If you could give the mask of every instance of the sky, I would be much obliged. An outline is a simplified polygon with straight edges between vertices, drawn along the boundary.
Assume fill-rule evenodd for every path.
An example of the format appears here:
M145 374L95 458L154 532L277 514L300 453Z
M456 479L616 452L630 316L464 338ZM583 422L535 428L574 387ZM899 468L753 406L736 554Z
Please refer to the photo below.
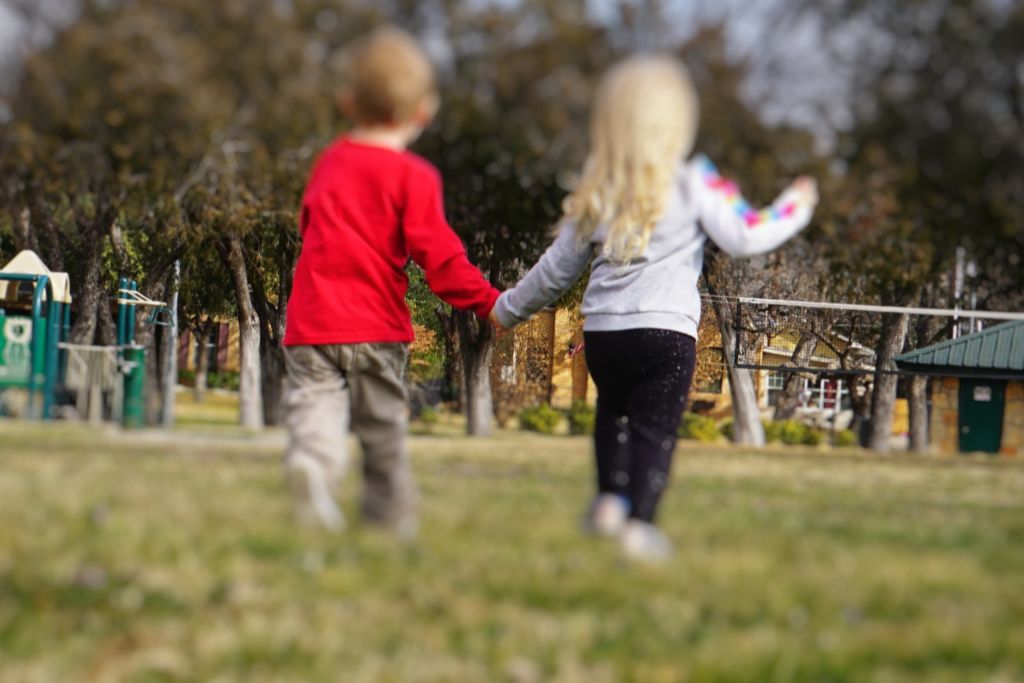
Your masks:
M764 48L766 18L777 8L779 0L662 0L668 19L662 28L671 41L683 40L702 24L724 20L731 53L737 57L753 57L754 68L744 93L749 104L758 109L769 124L785 123L811 129L823 150L831 146L835 131L848 124L850 117L847 104L852 96L843 74L837 65L821 57L824 35L821 27L808 20L800 25L786 27L786 50L774 53L783 55L783 64L773 63L770 71L757 66L759 51ZM0 66L16 56L19 43L27 39L24 28L7 6L11 0L0 0ZM617 20L616 0L586 0L589 13L600 20L611 22ZM46 11L59 11L67 0L37 0L37 6ZM478 0L482 4L514 5L525 0ZM864 38L852 30L845 39L859 45ZM0 98L0 123L8 115ZM844 36L828 36L827 40L843 40ZM778 97L780 91L792 94L786 97Z

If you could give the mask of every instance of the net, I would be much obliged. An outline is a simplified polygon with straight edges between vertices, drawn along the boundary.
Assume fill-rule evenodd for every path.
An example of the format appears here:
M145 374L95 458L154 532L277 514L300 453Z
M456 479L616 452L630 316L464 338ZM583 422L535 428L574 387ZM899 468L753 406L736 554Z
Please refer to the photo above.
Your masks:
M106 419L118 420L123 389L120 355L120 349L116 347L61 344L59 348L66 353L67 364L64 384L66 389L73 394L76 408L79 416L87 417L90 422L97 422Z
M722 350L738 368L835 376L877 374L927 374L921 370L908 370L891 361L894 356L910 349L919 349L1010 321L1024 321L1024 313L905 307L898 307L737 297L718 300L719 308L728 311L733 335L730 346ZM899 345L887 349L886 344ZM880 362L879 351L884 355Z

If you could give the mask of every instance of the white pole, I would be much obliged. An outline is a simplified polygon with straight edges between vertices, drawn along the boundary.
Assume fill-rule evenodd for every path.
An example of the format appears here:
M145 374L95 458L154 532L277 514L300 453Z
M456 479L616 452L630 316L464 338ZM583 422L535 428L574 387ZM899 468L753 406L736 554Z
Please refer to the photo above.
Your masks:
M178 316L177 311L179 294L181 262L176 259L174 266L174 273L172 283L172 294L170 300L170 322L165 339L166 347L164 369L162 425L166 428L173 427L174 423L175 404L178 369Z

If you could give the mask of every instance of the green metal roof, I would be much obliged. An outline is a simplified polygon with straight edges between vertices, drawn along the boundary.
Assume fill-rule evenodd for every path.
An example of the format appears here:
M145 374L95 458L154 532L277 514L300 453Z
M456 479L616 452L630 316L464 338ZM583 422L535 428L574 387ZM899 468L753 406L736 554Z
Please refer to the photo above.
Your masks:
M979 332L942 342L897 356L895 360L901 368L910 369L922 367L950 369L952 375L959 371L988 372L992 371L1024 376L1024 320L995 325Z

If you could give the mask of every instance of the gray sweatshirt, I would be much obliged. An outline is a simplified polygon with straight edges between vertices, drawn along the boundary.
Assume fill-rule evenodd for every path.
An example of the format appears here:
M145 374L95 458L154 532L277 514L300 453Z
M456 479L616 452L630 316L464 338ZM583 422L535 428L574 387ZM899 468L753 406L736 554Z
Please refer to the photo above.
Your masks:
M506 328L521 324L563 295L579 278L592 259L593 264L582 306L585 331L611 331L642 328L673 330L696 337L702 307L697 284L703 263L704 243L709 236L729 256L744 257L764 253L779 247L808 224L815 207L804 194L788 189L770 207L757 211L744 201L735 184L721 177L707 157L699 157L680 165L663 213L644 252L626 263L610 259L602 251L608 226L600 225L588 241L579 241L573 222L564 222L551 246L518 285L502 294L494 307L497 318Z

